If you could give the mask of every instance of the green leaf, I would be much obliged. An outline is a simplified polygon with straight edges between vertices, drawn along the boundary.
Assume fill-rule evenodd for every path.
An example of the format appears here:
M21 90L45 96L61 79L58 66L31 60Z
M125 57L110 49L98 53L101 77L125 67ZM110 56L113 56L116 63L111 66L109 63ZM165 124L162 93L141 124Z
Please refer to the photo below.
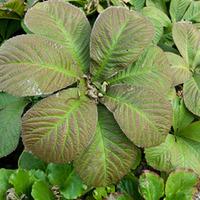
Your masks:
M12 187L9 182L9 178L12 173L14 172L13 170L1 169L0 170L0 200L5 200L6 198L6 191Z
M14 151L18 144L20 136L21 128L21 116L23 112L24 108L27 104L27 101L21 98L15 97L5 93L0 93L0 157L3 157L9 154Z
M139 86L144 85L145 87L156 88L156 90L163 92L168 92L171 85L171 79L169 69L169 64L166 56L163 51L159 48L155 46L151 46L144 51L144 52L133 65L131 65L127 68L111 78L108 82L108 83L112 85L121 83L138 85Z
M170 171L178 168L191 169L199 175L200 175L200 167L199 169L200 161L200 139L197 129L198 131L200 127L200 123L195 122L178 132L176 136L174 136L170 134L168 135L165 142L160 145L156 147L146 148L145 151L146 159L149 165L153 167L158 170L165 171L169 172Z
M93 137L95 133L97 118L97 110L96 105L93 101L88 98L84 96L79 96L79 90L74 88L69 89L61 91L47 98L42 100L31 108L23 117L23 132L22 136L26 149L30 151L35 155L47 162L55 162L64 163L74 160L76 156L84 150L88 145Z
M68 164L54 164L52 163L48 165L47 170L49 182L53 185L59 187L60 192L64 198L69 199L76 199L83 194L83 193L87 186L83 185L83 183L80 178L76 173L73 168L72 165Z
M193 25L187 22L180 22L174 24L172 32L174 41L180 53L183 57L192 70L194 70L197 65L198 67L199 61L199 49L200 35L198 29Z
M46 37L57 42L59 44L66 48L78 65L83 71L87 71L89 67L89 46L90 32L91 30L90 25L84 13L78 8L70 4L63 1L54 1L50 0L42 3L38 3L33 7L26 13L24 22L28 29L32 32Z
M24 151L23 151L18 161L18 166L19 168L28 170L35 169L35 170L39 169L45 171L46 167L46 163L45 163L41 160L31 153Z
M176 54L169 52L167 52L165 53L167 57L170 64L170 70L172 75L173 85L175 86L183 83L189 79L192 75L192 73L190 71L189 66L184 59L180 56Z
M189 7L183 17L183 19L188 21L195 22L200 22L200 2L198 1L192 1Z
M48 181L47 176L45 172L38 169L37 170L31 169L30 171L29 169L29 173L30 177L35 181L33 182L40 180L47 182Z
M188 126L194 119L194 115L188 111L184 104L183 100L176 96L173 100L172 105L173 103L173 127L175 135L180 131Z
M8 0L4 3L3 3L2 7L4 8L2 9L8 9L10 11L15 13L21 17L23 16L25 8L25 5L24 0ZM1 3L0 5L0 10L1 8Z
M105 199L108 195L109 195L106 187L98 187L93 190L93 195L94 199L99 200Z
M183 87L183 93L184 101L186 106L190 111L196 115L200 116L200 75L198 74L194 74L194 76L185 82L184 86Z
M150 171L144 171L144 173L140 176L139 181L139 189L141 194L145 200L159 200L164 194L164 180L155 173Z
M22 169L18 169L17 171L10 176L9 183L12 184L17 194L20 196L23 194L29 195L31 192L31 188L34 181L32 177L30 175L28 171Z
M170 6L170 10L169 10L171 17L172 21L174 22L178 21L182 21L181 20L183 17L190 4L193 1L191 0L171 0Z
M49 187L49 186L46 182L42 181L36 181L33 185L31 194L34 199L35 200L55 200L54 194L53 193Z
M134 197L134 200L141 200L142 198L138 190L139 185L139 181L138 180L134 175L133 173L130 173L121 180L118 186L121 192L125 193L123 194L128 194L129 196Z
M113 114L117 122L122 130L131 141L136 145L140 147L148 147L157 145L165 141L165 139L171 126L172 115L171 110L171 106L167 99L162 95L149 88L144 86L122 84L118 84L110 87L107 93L102 101L106 106Z
M147 7L143 8L142 13L145 16L151 21L154 26L155 31L154 36L153 42L156 44L159 42L163 34L163 31L164 27L171 27L171 22L167 15L164 12L157 8L152 6Z
M45 94L49 94L70 85L76 81L79 74L77 66L69 55L67 51L60 45L52 41L48 40L43 37L31 34L29 35L23 35L17 36L7 41L1 46L0 51L0 89L7 92L17 96L29 96Z
M145 0L129 0L129 2L133 7L134 5L135 10L140 10L144 7L145 3Z
M194 173L190 171L183 171L179 170L179 171L172 172L169 176L166 183L165 193L166 195L166 200L183 200L196 199L195 197L194 199L194 194L198 192L198 190L196 186L199 181L199 180L198 176Z
M137 157L139 151L124 135L115 121L112 115L106 108L101 106L98 110L98 122L95 136L90 144L84 153L80 155L78 159L75 162L75 168L84 182L88 185L91 185L96 187L101 186L106 186L112 183L115 183L123 177L131 168L132 164Z
M126 67L130 64L137 60L138 57L142 52L150 43L153 37L153 28L149 21L145 18L134 11L131 11L126 8L120 7L110 7L100 14L94 25L91 35L91 49L90 54L92 61L91 68L91 72L94 76L94 80L104 80L109 77L113 75L120 70L124 69Z
M167 9L166 5L165 0L146 0L146 5L149 7L150 6L160 9L162 12L167 13Z
M200 121L195 121L197 122L194 122L190 124L185 128L183 130L179 131L177 135L182 137L190 139L197 142L200 142L199 130L200 126Z

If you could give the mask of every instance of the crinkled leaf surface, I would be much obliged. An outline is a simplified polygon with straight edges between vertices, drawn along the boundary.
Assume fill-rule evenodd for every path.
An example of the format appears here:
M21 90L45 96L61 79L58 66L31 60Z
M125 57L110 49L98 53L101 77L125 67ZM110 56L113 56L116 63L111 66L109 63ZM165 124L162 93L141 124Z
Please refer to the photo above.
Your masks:
M171 0L170 7L170 15L172 19L173 22L180 21L183 17L190 4L192 0Z
M113 114L116 120L120 127L126 135L132 142L138 146L143 147L148 147L157 145L165 141L166 135L167 135L171 125L172 115L171 110L171 106L168 100L153 90L147 87L143 86L123 84L117 84L110 87L108 91L103 100L103 102L106 106Z
M30 96L35 95L48 94L54 92L67 86L75 82L79 74L77 66L64 48L60 45L52 41L47 40L43 37L31 34L29 35L21 35L8 40L1 46L0 51L0 89L14 95L21 96Z
M55 197L48 184L49 183L47 183L44 181L39 180L37 181L33 184L33 185L31 194L34 199L35 200L55 200Z
M47 168L47 172L49 181L52 185L57 186L60 188L60 192L63 197L67 199L76 199L83 194L84 190L88 187L87 186L83 184L82 180L80 178L74 170L72 165L68 164L56 164L50 163Z
M165 53L167 57L170 64L170 70L172 75L173 85L175 86L183 83L187 80L192 76L192 74L189 68L189 66L184 59L180 56L176 54L169 52L167 52Z
M147 48L134 64L130 65L129 67L124 70L119 72L119 73L108 80L109 84L113 85L121 83L139 85L137 86L143 85L163 92L168 92L171 85L171 72L169 72L169 64L166 56L162 50L158 47L154 46L150 46L152 47Z
M2 169L0 169L0 200L5 200L6 198L6 191L10 188L12 187L10 183L9 184L9 179L10 175L14 172L12 170Z
M40 158L48 162L69 162L73 160L80 153L86 148L93 136L95 132L97 119L97 110L96 105L93 101L83 95L80 98L78 89L72 88L55 94L41 101L35 105L24 115L23 120L23 141L27 150L31 151L34 154Z
M3 157L9 154L13 151L14 151L18 144L20 136L21 128L21 116L23 112L24 108L27 105L27 101L21 98L15 97L5 93L0 93L0 157Z
M59 44L66 48L70 52L72 57L83 71L87 71L89 64L89 41L91 28L89 22L86 17L84 13L78 8L70 4L63 1L57 1L49 0L49 1L38 3L27 12L24 22L28 29L32 32L46 37L57 42Z
M195 172L200 175L200 167L199 169L200 161L200 138L198 133L200 133L198 131L200 127L200 123L199 122L195 122L190 125L184 129L183 129L174 136L170 134L167 137L165 142L160 145L156 147L146 148L145 151L146 157L148 164L155 168L156 169L163 171L170 171L177 168L186 168L191 169Z
M148 20L139 14L134 11L130 11L126 8L120 7L110 7L100 14L95 23L91 35L91 44L90 42L91 49L90 54L92 61L91 68L91 72L94 76L95 80L101 79L105 79L113 75L118 71L125 68L130 64L136 61L141 52L149 45L153 37L154 32L152 26Z
M31 170L35 169L36 170L40 169L41 170L45 171L46 167L46 163L38 158L34 155L33 154L26 151L23 151L19 158L18 163L18 167L22 169Z
M157 174L153 172L149 171L146 170L140 177L139 180L139 189L141 194L145 200L159 200L164 194L164 180Z
M194 197L196 192L198 192L197 185L199 181L197 174L196 174L191 171L186 171L180 170L178 171L172 172L169 176L166 183L165 193L166 195L166 200L187 200L197 199Z
M80 156L75 162L75 168L78 173L83 180L87 185L98 186L106 186L112 183L114 183L121 179L130 169L139 152L139 151L126 137L120 129L113 117L111 113L104 107L100 106L98 110L98 122L95 136L93 140L84 153L80 155Z

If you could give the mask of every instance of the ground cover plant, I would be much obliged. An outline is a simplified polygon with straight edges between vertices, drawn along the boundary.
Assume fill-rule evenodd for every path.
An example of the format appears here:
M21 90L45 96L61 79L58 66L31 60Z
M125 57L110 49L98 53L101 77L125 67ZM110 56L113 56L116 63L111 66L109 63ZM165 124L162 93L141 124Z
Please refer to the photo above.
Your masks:
M152 0L140 1L135 0L125 1L73 1L59 0L37 1L10 0L0 2L0 33L1 37L0 60L0 164L0 199L34 199L38 200L51 199L128 199L164 200L185 199L199 199L200 151L200 123L199 46L200 39L199 24L200 6L199 1L186 0L156 1ZM15 163L12 167L12 157L8 157L11 152Z

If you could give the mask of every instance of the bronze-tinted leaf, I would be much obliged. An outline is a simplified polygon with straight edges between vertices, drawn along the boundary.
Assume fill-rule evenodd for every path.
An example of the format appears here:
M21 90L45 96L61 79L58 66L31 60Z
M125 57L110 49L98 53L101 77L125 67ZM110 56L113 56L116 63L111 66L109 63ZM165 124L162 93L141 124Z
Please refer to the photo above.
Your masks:
M83 154L82 153L76 161L75 159L75 168L85 183L89 185L96 186L106 186L119 180L128 172L140 153L138 148L128 140L119 127L114 119L112 115L105 107L99 105L98 112L98 122L95 136L92 142Z
M105 79L113 75L119 70L123 69L136 60L140 54L150 43L153 37L154 33L153 28L151 24L146 18L134 11L131 11L126 8L120 7L110 7L100 14L95 23L92 31L91 38L91 44L90 42L91 49L90 53L92 60L91 72L97 80L101 78Z
M76 81L80 73L77 66L69 55L65 48L58 44L52 41L50 41L40 36L32 35L22 35L10 39L3 44L0 49L0 90L5 91L14 95L21 96L29 96L45 94L49 94L70 85Z
M67 48L71 54L73 58L85 72L89 67L89 41L91 28L89 22L86 17L84 13L78 8L70 4L63 1L57 0L50 0L40 3L38 3L33 7L29 10L25 16L25 21L24 19L25 24L31 32L41 35L53 40Z
M49 162L69 162L73 160L80 153L85 149L93 137L95 133L97 118L97 111L96 104L88 98L84 96L79 97L78 89L68 89L44 99L35 105L27 112L23 118L23 122L22 126L23 130L23 141L27 150L31 152L42 159Z
M110 87L105 97L102 101L106 106L113 114L121 129L132 142L136 145L140 147L146 147L155 146L165 141L165 139L170 129L171 125L172 117L171 106L168 100L162 95L149 88L143 86L122 84L118 84Z

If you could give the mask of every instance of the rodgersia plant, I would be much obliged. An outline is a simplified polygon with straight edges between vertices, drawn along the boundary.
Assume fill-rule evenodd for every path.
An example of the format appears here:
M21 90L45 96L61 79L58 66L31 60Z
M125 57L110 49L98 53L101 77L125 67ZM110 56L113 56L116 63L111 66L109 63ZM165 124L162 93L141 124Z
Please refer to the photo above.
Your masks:
M89 23L83 12L77 8L63 1L49 1L39 3L29 10L25 16L24 23L30 33L12 38L5 42L0 49L0 89L13 95L23 97L28 96L47 95L24 114L22 121L22 138L26 149L47 162L64 163L74 161L75 169L86 184L96 186L103 186L117 181L128 172L141 155L138 147L151 147L164 142L171 125L171 107L167 97L170 86L167 58L160 48L150 45L155 32L150 22L140 14L122 7L110 7L100 14L93 26L92 31Z

